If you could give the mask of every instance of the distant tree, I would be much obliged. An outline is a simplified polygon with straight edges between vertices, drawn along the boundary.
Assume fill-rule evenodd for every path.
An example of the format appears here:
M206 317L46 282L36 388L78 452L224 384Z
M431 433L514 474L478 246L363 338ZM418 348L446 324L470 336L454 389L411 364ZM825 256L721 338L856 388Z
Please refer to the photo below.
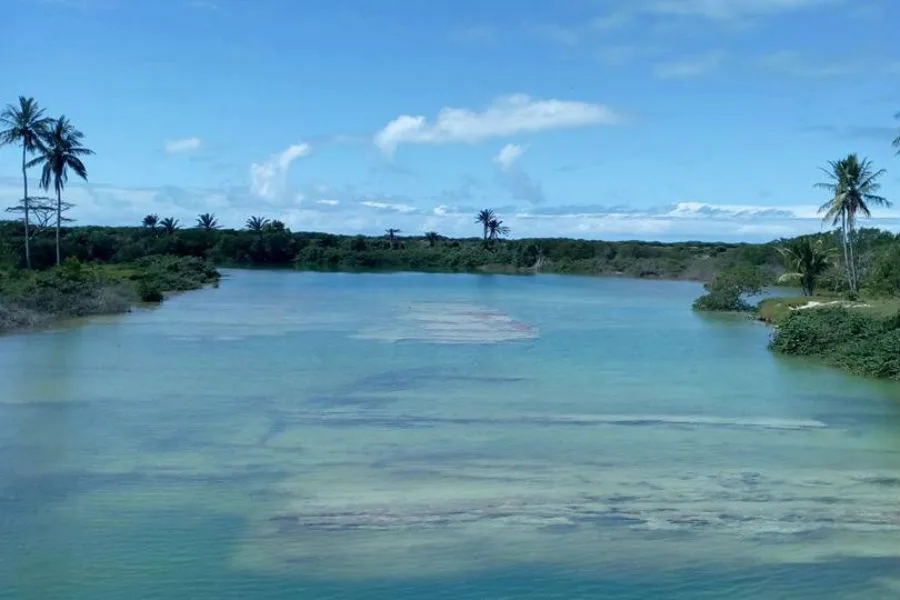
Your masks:
M495 212L491 209L482 209L476 216L475 222L483 225L483 239L487 240L489 236L489 225L491 221L495 219Z
M166 217L160 221L160 225L165 233L171 234L178 230L180 226L179 220L171 217Z
M815 239L811 236L803 236L789 241L776 249L784 259L788 272L781 276L778 281L782 283L789 282L799 282L805 296L813 296L817 279L831 268L833 253L832 249L825 246L823 238Z
M20 95L18 105L9 104L0 114L0 145L20 145L22 149L22 161L21 168L23 180L23 196L21 200L25 233L25 251L26 267L31 269L30 237L30 198L28 192L28 184L27 171L28 165L27 156L39 150L41 146L41 141L46 135L53 120L44 116L44 112L33 98L27 98Z
M433 231L429 231L424 234L424 239L429 243L429 247L433 248L436 244L441 238L441 237L438 233Z
M28 209L31 216L31 225L29 229L29 235L32 240L43 232L50 228L56 209L54 203L51 198L44 196L32 196L29 200L28 205ZM18 204L6 209L7 212L18 213L24 215L25 209L25 202L20 200ZM63 213L73 206L69 203L63 202ZM69 222L73 220L63 216L63 222Z
M197 228L207 231L212 231L219 228L219 224L214 214L210 213L199 214L196 220L197 224Z
M274 232L284 232L288 231L287 227L283 221L274 219L265 226L266 230Z
M488 239L492 241L497 240L510 233L510 228L503 225L503 221L493 217L488 224Z
M401 229L392 228L388 228L385 232L389 240L391 249L395 248L395 238L396 234L401 232Z
M155 231L159 224L159 218L157 214L148 214L143 218L142 222L142 226L149 229Z
M258 216L251 216L246 222L246 228L250 231L257 232L261 232L267 228L270 223L269 219L264 217Z
M888 207L892 204L885 198L876 194L881 186L877 179L887 172L883 169L875 171L869 159L861 159L855 154L849 154L846 158L829 162L828 167L820 169L829 177L829 181L816 184L816 187L828 190L832 194L832 198L820 207L819 212L824 213L823 220L830 221L833 226L839 226L849 286L851 293L857 293L859 280L854 249L854 235L857 216L871 217L870 206L879 206Z
M94 154L93 151L84 146L82 141L84 134L73 127L65 116L60 116L57 120L53 121L39 143L40 156L26 163L28 167L42 165L42 173L40 183L41 189L48 190L52 184L56 194L56 264L61 265L60 234L63 219L63 203L61 194L67 182L69 168L81 179L87 181L87 170L80 157Z

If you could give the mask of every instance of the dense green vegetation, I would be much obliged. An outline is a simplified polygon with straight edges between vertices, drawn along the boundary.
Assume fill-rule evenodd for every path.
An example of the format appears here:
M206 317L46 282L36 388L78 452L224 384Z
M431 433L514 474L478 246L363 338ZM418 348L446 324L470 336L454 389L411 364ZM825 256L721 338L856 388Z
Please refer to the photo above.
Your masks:
M812 357L854 373L862 375L900 380L900 312L886 318L867 312L866 308L830 307L792 311L779 325L770 345L774 351L791 355Z
M199 259L162 256L147 258L114 267L85 263L70 257L59 266L40 271L8 268L0 269L0 333L18 328L41 326L63 318L126 312L138 301L160 302L165 292L187 291L218 280L219 275L208 263Z

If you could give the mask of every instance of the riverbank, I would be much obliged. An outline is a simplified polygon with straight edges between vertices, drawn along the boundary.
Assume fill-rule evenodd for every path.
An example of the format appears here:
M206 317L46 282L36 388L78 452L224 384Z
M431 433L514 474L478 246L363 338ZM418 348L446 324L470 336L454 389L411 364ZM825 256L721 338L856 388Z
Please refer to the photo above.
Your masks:
M758 319L775 328L769 346L771 350L784 355L808 357L855 374L885 379L900 380L900 298L864 298L855 302L831 296L818 296L813 298L768 298L759 303L755 314Z
M196 258L161 256L141 259L128 264L112 265L85 264L75 259L66 260L62 266L40 271L9 269L0 271L0 333L47 326L68 318L98 315L121 314L129 311L139 302L162 302L167 293L194 290L219 280L220 274L205 261Z

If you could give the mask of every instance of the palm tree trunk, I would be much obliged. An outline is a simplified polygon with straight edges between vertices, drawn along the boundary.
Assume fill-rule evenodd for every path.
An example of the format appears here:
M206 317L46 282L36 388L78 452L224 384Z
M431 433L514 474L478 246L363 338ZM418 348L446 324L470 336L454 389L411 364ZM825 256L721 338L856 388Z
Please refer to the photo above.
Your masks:
M848 242L850 266L853 282L851 289L852 292L857 293L859 282L854 250L854 227L852 221L848 221Z
M26 146L23 141L22 158L22 168L24 195L23 201L24 211L25 258L27 269L31 269L30 240L30 213L29 215L30 204L28 194L28 186L26 162Z
M849 287L852 293L854 285L848 250L847 225L846 213L842 212L841 219L841 235L842 247L847 275Z
M56 228L55 234L56 250L56 265L60 266L61 262L60 241L61 217L61 190L57 186Z

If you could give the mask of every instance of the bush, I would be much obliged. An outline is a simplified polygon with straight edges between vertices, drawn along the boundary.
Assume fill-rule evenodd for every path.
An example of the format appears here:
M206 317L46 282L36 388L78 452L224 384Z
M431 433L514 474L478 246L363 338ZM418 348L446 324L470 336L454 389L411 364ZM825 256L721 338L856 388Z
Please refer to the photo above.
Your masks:
M748 311L754 308L746 301L746 297L760 294L767 278L759 268L747 266L739 266L724 270L711 281L703 286L708 293L694 300L693 309L700 311Z
M786 318L776 332L770 344L774 351L790 355L814 357L857 374L892 379L900 379L900 314L887 319L864 313L865 309L831 308L816 308L795 311Z
M145 279L139 282L137 288L138 294L142 302L153 303L161 303L164 299L163 291L158 280Z

